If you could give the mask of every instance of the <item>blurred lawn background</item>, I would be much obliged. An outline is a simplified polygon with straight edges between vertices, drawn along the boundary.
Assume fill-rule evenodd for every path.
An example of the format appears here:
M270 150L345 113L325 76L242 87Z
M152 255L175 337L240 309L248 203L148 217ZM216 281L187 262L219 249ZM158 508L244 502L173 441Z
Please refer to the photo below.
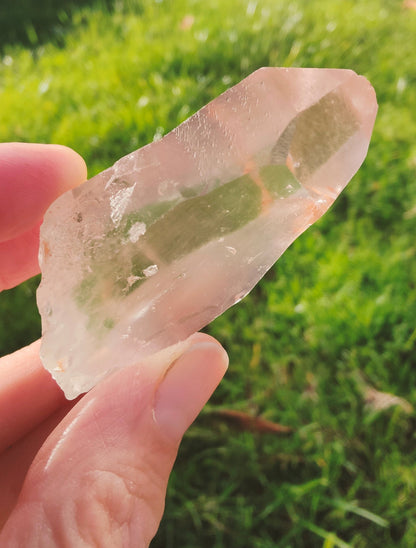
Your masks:
M152 548L196 548L347 547L416 546L416 356L416 242L416 2L392 0L209 0L116 0L100 1L17 0L0 8L0 140L52 142L71 146L86 158L90 177L123 155L163 135L224 90L262 65L350 68L368 77L376 89L380 109L367 161L333 208L296 241L249 297L211 324L207 329L223 343L232 359L227 377L184 440L169 487L165 516ZM35 303L36 279L0 296L0 354L5 354L39 337L40 326ZM247 417L259 417L271 422L250 424Z

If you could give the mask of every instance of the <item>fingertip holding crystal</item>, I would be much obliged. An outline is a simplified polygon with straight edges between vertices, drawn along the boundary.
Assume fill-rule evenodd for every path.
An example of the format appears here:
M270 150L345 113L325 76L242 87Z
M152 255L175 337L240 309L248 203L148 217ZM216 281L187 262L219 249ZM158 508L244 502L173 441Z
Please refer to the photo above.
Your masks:
M366 156L377 110L375 93L368 81L350 70L328 69L264 68L258 70L211 102L166 136L126 156L79 187L61 196L47 211L41 231L40 255L42 279L38 292L38 304L42 317L43 337L41 355L44 364L70 399L89 389L115 369L142 361L147 357L184 339L207 324L248 293L291 243L299 235L327 210L360 166Z

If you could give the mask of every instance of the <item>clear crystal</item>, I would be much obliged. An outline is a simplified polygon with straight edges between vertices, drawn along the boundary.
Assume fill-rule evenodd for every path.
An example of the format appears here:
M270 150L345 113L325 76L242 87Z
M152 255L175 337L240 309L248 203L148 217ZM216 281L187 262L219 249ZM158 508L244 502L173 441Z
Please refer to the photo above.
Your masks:
M38 292L38 305L42 316L43 336L40 358L70 399L90 388L115 369L138 362L162 349L181 341L208 323L246 295L293 241L326 211L360 166L366 155L377 110L374 90L366 79L349 70L282 68L264 68L257 71L210 103L162 139L128 155L81 186L61 196L47 211L41 231L40 261L43 275Z

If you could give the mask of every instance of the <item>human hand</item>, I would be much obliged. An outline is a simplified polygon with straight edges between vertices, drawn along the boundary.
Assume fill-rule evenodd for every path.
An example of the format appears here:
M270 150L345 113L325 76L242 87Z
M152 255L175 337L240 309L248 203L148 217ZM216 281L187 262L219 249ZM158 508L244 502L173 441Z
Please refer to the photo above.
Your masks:
M78 400L68 403L60 389L42 366L39 357L39 341L0 360L0 529L0 546L13 547L107 546L112 547L147 547L158 527L163 511L167 484L181 438L224 375L227 365L227 356L219 344L207 335L195 334L182 344L180 356L174 361L164 352L153 358L152 367L141 368L130 366L115 373ZM51 145L13 144L0 144L0 290L12 287L39 271L37 259L39 228L43 214L51 202L62 192L81 183L86 177L85 164L79 156L68 148Z

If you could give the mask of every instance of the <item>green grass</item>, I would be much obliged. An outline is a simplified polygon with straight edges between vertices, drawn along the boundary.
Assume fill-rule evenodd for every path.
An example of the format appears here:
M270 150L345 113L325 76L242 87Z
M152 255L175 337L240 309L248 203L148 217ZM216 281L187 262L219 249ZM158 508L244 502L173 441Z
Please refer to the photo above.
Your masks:
M60 37L28 48L5 44L0 62L0 140L58 142L73 147L86 158L91 176L120 157L170 130L212 98L262 65L348 67L370 78L377 92L380 108L367 161L329 213L297 240L249 296L207 328L226 346L232 360L227 377L183 443L169 488L165 517L152 546L170 548L219 547L247 548L416 546L416 413L405 403L378 410L369 401L369 387L394 394L416 408L416 260L416 62L416 13L395 0L319 0L277 0L149 1L114 2L111 12L92 6L72 10L71 25L61 27ZM1 295L0 350L5 353L33 339L40 328L34 307L33 283ZM227 425L212 411L224 408L242 410L291 427L292 434L281 435L241 432ZM195 17L191 28L183 29L186 15Z

